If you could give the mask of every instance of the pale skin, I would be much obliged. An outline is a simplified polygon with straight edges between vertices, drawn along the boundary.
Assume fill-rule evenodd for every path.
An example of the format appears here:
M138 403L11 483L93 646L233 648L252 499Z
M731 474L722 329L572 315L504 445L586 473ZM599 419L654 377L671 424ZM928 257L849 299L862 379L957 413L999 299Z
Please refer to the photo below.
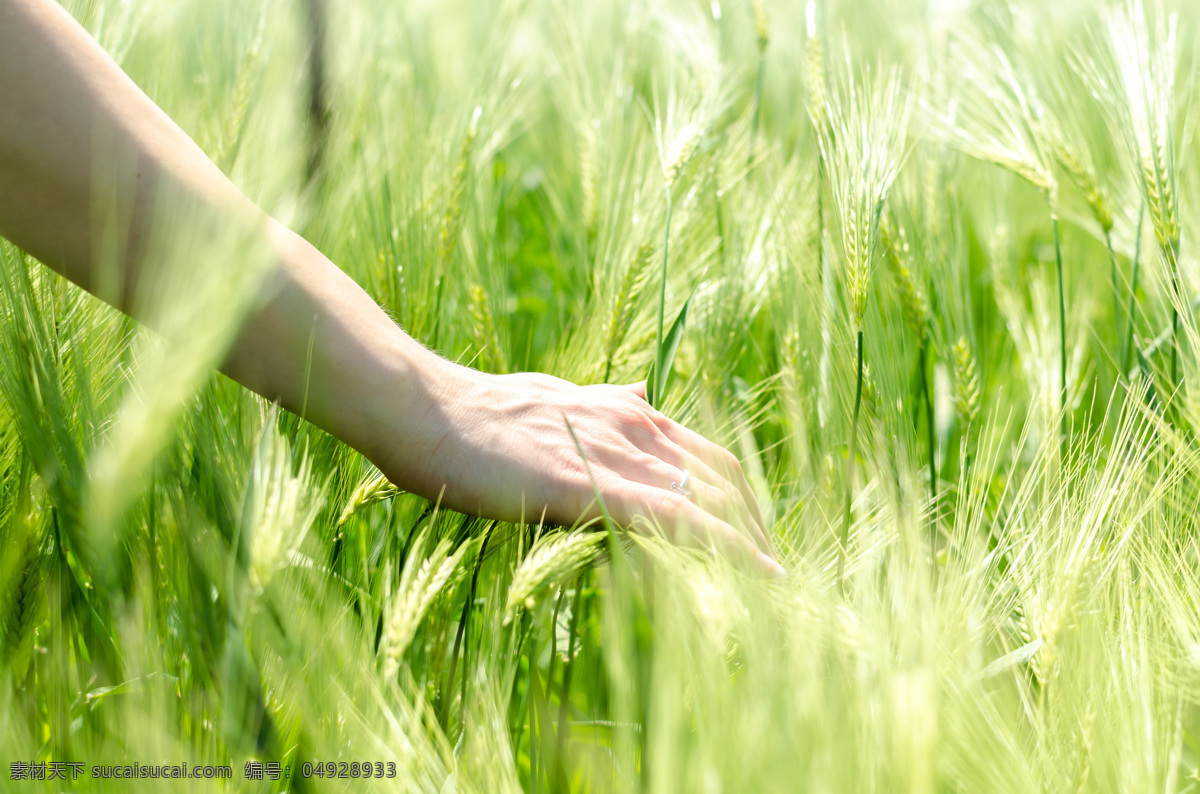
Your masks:
M781 576L759 506L735 456L648 406L643 384L579 386L544 374L491 375L458 365L432 353L398 327L358 285L305 240L269 216L249 200L66 12L51 0L0 0L0 204L0 234L83 288L138 319L148 319L137 296L139 282L156 264L144 251L154 223L154 197L170 190L198 214L219 218L268 249L274 265L263 300L249 315L222 368L234 380L308 419L361 452L399 487L463 512L494 519L571 525L600 515L597 492L611 518L626 527L649 515L672 537L712 549L770 576ZM106 163L124 163L107 190L131 209L117 279L105 278L96 263L100 231L92 208L97 140L109 146ZM690 500L670 489L689 470Z

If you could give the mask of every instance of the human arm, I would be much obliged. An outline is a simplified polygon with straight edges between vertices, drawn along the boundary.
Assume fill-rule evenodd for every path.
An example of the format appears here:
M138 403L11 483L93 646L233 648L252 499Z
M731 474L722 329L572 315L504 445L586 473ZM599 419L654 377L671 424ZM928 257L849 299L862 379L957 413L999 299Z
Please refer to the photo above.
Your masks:
M77 23L51 0L0 0L0 177L0 233L76 283L140 320L153 314L139 299L139 287L158 264L148 253L158 197L170 193L196 217L215 218L270 252L273 267L263 297L243 326L222 369L235 380L308 419L363 453L399 486L465 512L507 520L548 520L566 524L595 513L593 480L613 518L627 525L636 515L651 513L671 532L687 528L702 539L774 573L777 566L758 552L771 550L752 492L731 455L650 408L634 387L580 386L540 375L492 376L443 360L399 329L361 288L306 241L264 213L227 179L190 138L122 72ZM116 275L110 278L96 262L102 228L94 210L99 147L111 167L106 188L113 201L129 208ZM692 472L694 503L669 490L684 468ZM581 460L567 423L575 432L588 464Z

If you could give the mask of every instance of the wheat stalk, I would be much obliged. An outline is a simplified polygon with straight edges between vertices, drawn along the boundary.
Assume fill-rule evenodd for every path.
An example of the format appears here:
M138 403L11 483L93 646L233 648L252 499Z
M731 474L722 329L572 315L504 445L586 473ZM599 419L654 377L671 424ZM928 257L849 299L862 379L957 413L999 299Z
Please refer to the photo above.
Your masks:
M954 370L954 403L960 417L967 427L973 426L977 421L980 405L980 389L974 356L965 336L960 336L953 348Z
M902 226L897 226L889 215L885 215L880 228L880 239L886 253L886 261L890 267L899 287L901 310L903 320L920 344L924 344L928 333L929 311L928 300L909 267L912 260L912 253L908 240L907 234Z
M1007 51L995 41L987 40L978 29L969 28L953 40L950 65L967 87L951 104L949 112L939 121L939 128L946 141L970 156L999 166L1026 180L1040 192L1049 210L1054 244L1058 301L1060 438L1065 445L1068 425L1069 389L1067 378L1066 307L1059 219L1059 186L1052 167L1053 131L1045 110L1028 77L1019 70Z
M468 291L468 303L469 313L472 319L476 346L483 361L483 368L500 373L505 371L504 357L492 311L485 290L479 284L472 284Z
M1172 311L1172 349L1171 372L1172 389L1177 383L1177 334L1180 309L1188 305L1179 272L1180 220L1178 203L1179 178L1176 160L1176 128L1175 75L1179 58L1177 13L1149 12L1142 0L1128 0L1103 12L1101 29L1094 32L1087 52L1077 53L1076 63L1095 96L1102 100L1115 125L1122 130L1137 181L1155 233L1158 249L1170 280Z
M840 90L829 108L829 126L817 130L821 153L827 171L835 209L841 221L841 237L854 330L861 331L869 292L871 261L878 234L884 201L904 159L910 108L899 72L893 70L883 80L870 80L864 86L853 75L847 58L845 79L837 86Z
M445 556L450 546L449 541L442 539L419 567L415 563L415 557L406 564L398 589L390 601L384 636L379 649L383 659L383 677L388 680L393 679L399 670L401 658L411 644L422 619L435 597L439 594L456 571L469 544L463 544L451 555ZM415 548L422 548L425 538L424 534L415 544Z
M1077 145L1060 130L1050 128L1048 123L1045 127L1049 145L1057 160L1062 166L1083 195L1097 222L1106 235L1110 234L1114 225L1113 211L1106 190L1101 184L1095 167L1086 156L1083 149Z
M563 578L575 572L592 561L597 551L596 547L606 536L601 532L573 532L556 534L536 545L515 572L508 593L505 610L505 623L510 623L519 607L532 608L532 595L546 580Z
M1049 206L1053 217L1057 217L1058 187L1048 150L1044 111L1031 85L1024 79L1008 53L996 43L985 39L980 31L968 27L950 43L948 68L963 82L964 90L950 100L944 113L935 114L933 129L946 143L977 159L997 165L1026 180L1039 191Z
M1165 259L1173 268L1176 264L1179 241L1178 176L1175 166L1174 109L1174 83L1177 60L1178 15L1156 15L1150 23L1143 0L1130 0L1103 14L1112 61L1104 68L1092 70L1093 79L1099 76L1100 89L1112 94L1111 88L1120 87L1122 96L1116 102L1125 125L1126 138L1137 169L1137 176L1146 198L1157 240Z
M843 254L856 350L857 379L846 469L846 490L838 572L838 582L843 584L846 549L849 538L853 480L857 450L857 425L863 397L864 374L863 323L869 293L871 268L885 199L905 157L910 106L903 91L899 72L893 70L883 80L871 80L861 86L854 74L847 54L846 68L828 111L829 124L816 129L821 155L840 222Z
M255 82L259 78L262 59L262 47L269 3L265 3L260 14L256 36L242 61L236 80L232 107L227 126L222 136L219 150L215 160L227 174L236 161L244 136L247 119Z
M819 17L820 10L816 0L809 0L805 7L806 25L805 52L805 75L808 92L807 110L815 130L823 130L827 122L827 83L823 42L821 32Z
M252 585L264 588L278 569L302 543L323 504L318 489L312 481L311 460L305 453L301 455L301 464L296 474L292 475L292 456L288 441L278 432L275 412L271 411L264 421L264 429L254 458L243 504L242 522L249 539Z
M361 482L352 493L338 518L337 526L341 527L358 512L376 503L395 496L399 493L399 489L394 485L379 471L375 471Z
M885 215L881 224L880 237L887 254L886 259L899 286L902 318L918 341L917 374L920 380L921 399L925 406L926 420L926 443L930 472L929 482L931 503L936 500L937 478L936 447L933 408L928 377L929 329L930 308L925 295L908 265L912 262L912 251L904 227L896 224L889 213ZM914 425L918 421L914 413Z
M763 0L750 0L756 43L760 53L765 50L769 42L769 36L768 21L765 6Z
M28 535L22 539L18 534L5 544L6 552L0 559L0 669L7 667L17 682L24 679L32 654L35 629L45 620L47 609L46 597L41 582L42 555L40 542L35 533L27 529ZM14 519L10 527L18 532L25 522Z
M628 332L639 297L647 279L655 247L647 241L639 247L627 269L614 299L607 330L605 348L605 370L604 381L608 383L616 355Z
M599 146L594 122L590 123L583 122L578 125L578 131L581 183L583 202L582 210L585 229L590 238L595 237L598 225L599 189Z
M450 191L442 221L440 233L440 260L443 267L449 262L457 246L463 213L463 201L466 189L468 172L471 160L471 152L478 130L478 124L482 111L482 107L476 107L463 139L450 181Z
M694 120L684 125L671 139L663 151L662 168L664 182L669 192L687 165L696 153L702 134L702 129L699 123Z
M673 209L672 194L675 183L696 152L707 124L715 113L719 95L715 89L705 93L689 111L684 122L680 121L681 110L675 107L678 98L672 97L665 118L655 118L655 139L664 181L665 212L664 216L661 273L657 325L656 354L652 368L653 377L649 378L647 398L651 405L662 407L676 348L669 346L666 334L665 317L672 213ZM681 332L689 303L685 303L676 323Z

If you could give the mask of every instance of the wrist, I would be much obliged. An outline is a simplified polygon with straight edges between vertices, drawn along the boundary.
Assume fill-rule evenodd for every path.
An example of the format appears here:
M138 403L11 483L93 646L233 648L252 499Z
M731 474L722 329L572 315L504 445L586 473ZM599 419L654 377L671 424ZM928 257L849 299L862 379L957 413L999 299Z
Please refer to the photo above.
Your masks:
M386 345L381 362L381 382L372 392L370 409L364 413L363 443L357 448L397 486L430 499L437 498L451 471L461 408L486 374L454 363L427 349L397 327L395 338Z
M265 303L245 329L225 369L239 381L326 430L364 455L401 488L437 497L426 463L439 451L451 425L447 410L478 373L445 360L408 335L350 278L302 238L272 221L267 228L280 259Z

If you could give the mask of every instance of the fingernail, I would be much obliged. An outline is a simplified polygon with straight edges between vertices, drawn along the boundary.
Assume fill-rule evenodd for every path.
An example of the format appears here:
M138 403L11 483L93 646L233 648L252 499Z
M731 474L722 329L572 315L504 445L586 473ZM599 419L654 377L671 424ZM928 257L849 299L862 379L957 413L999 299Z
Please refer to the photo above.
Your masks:
M775 579L783 579L788 577L787 570L774 560L762 552L757 552L757 560L762 567Z

